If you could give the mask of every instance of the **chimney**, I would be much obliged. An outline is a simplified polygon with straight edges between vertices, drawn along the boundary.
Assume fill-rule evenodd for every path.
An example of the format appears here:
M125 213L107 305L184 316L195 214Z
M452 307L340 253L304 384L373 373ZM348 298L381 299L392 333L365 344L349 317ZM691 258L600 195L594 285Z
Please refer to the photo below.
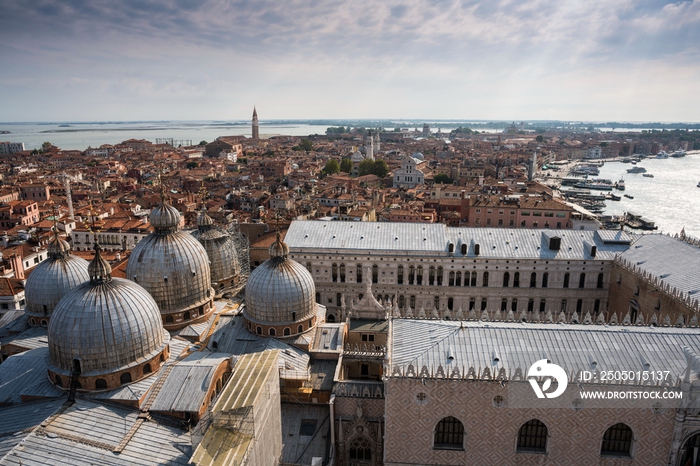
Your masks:
M13 254L10 258L10 262L11 266L14 271L15 278L22 280L26 279L25 278L23 263L22 259L23 258L16 254Z

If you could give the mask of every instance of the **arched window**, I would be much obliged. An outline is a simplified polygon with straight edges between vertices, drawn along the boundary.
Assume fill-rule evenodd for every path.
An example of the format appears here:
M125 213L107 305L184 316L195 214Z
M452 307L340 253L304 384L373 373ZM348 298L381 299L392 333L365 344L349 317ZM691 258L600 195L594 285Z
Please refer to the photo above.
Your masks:
M121 374L120 379L120 383L123 384L130 383L132 380L131 374L128 372L124 372L126 373Z
M442 286L443 282L443 277L444 273L442 265L437 268L437 284L438 286Z
M413 265L411 265L410 267L409 265L409 270L408 283L412 285L413 283L414 285L415 277L415 270Z
M344 263L341 263L340 266L340 273L339 271L340 282L343 283L346 281L346 267Z
M450 271L448 277L448 286L454 286L455 284L455 273L454 271Z
M398 267L397 276L397 284L403 284L404 273L404 269L403 265L399 265Z
M335 263L333 263L332 266L332 282L337 282L338 280L338 265Z
M335 323L336 319L335 320L335 315L331 314L328 314L326 317L326 322L331 323Z
M634 291L634 295L637 296L641 295L640 294L640 289L639 285L635 285Z
M150 363L148 363L143 366L143 373L144 375L148 374L152 372L152 369Z
M466 255L467 253L467 246L466 244L462 244L461 247L461 253L462 255Z
M576 312L581 313L582 311L582 299L578 299L577 301L576 308Z
M597 283L596 287L601 290L604 286L604 275L603 273L599 273L597 279Z
M348 454L350 460L371 461L372 457L372 453L371 446L369 442L366 438L362 437L358 437L351 442Z
M416 275L416 281L417 285L422 285L423 277L423 268L422 266L418 266L417 268Z
M378 267L375 263L372 267L372 283L374 284L378 283Z
M268 333L269 336L276 336L276 330L273 328L269 328Z
M434 299L434 307L435 309L439 309L440 305L440 298L437 296L435 296Z
M450 297L449 297L447 302L447 306L449 310L453 310L454 304L454 298Z
M409 304L412 309L415 309L416 305L416 299L415 295L411 295L409 300L410 304Z
M570 273L566 272L564 276L563 288L567 288L569 287L570 277Z
M581 273L579 279L579 288L585 288L585 280L586 278L585 273Z
M189 311L187 311L183 314L183 318L185 321L190 320L191 316Z
M342 297L340 293L337 293L336 296L336 306L341 306L342 302Z
M405 297L402 295L401 294L398 298L398 307L401 309L403 309L405 305Z
M97 379L95 382L95 388L99 390L100 389L105 389L107 388L107 384L105 379Z
M489 278L489 274L488 272L484 272L483 275L483 279L482 286L484 287L488 287Z
M303 331L303 325L299 325L298 328L298 333L302 333Z
M262 330L261 326L257 326L256 329L256 334L260 335L262 334Z
M567 304L567 300L565 299L564 298L561 302L561 311L566 312Z
M514 274L514 278L513 287L519 287L520 283L520 274L519 272L515 272Z
M623 423L619 423L612 426L606 430L603 436L601 447L601 456L631 456L631 452L633 439L633 433L630 427Z
M509 272L505 272L503 276L503 287L508 287L509 285L510 280L510 276Z
M548 434L547 428L544 423L536 419L532 420L528 421L521 426L518 434L517 451L518 452L546 453L547 440Z
M291 332L290 333L290 328L286 327L288 328L284 328L283 333L284 336L289 336Z
M435 428L434 435L434 441L433 448L436 449L464 450L464 440L465 432L463 424L459 420L452 416L448 416L439 421Z
M684 452L681 460L679 464L685 466L700 466L700 433L696 433L686 440L684 447L682 451Z
M544 272L542 276L542 288L547 288L548 286L548 272Z
M357 264L356 269L356 281L357 283L361 283L363 278L362 271L362 266L361 264Z
M600 299L596 299L594 303L594 314L596 314L599 312L600 308Z
M476 286L477 278L477 273L478 272L475 271L471 272L471 286L475 287ZM488 285L483 285L486 286ZM466 281L466 278L465 279ZM466 286L466 283L465 284Z
M294 311L291 313L292 317L292 321L296 321L296 312Z
M454 253L454 244L452 243L450 243L448 247L448 252L452 253L453 251Z
M435 281L435 267L433 266L432 265L429 269L429 274L428 285L434 285Z
M532 272L531 274L530 283L530 288L536 288L537 280L537 274L536 272Z
M461 272L456 272L455 277L455 286L461 286Z
M174 320L172 315L167 315L165 318L165 322L168 323L173 323Z

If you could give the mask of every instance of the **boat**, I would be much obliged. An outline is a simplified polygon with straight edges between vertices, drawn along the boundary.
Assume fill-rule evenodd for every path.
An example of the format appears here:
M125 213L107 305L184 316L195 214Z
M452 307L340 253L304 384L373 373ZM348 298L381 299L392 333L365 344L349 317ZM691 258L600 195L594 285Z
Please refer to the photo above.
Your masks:
M621 197L616 195L612 193L610 193L610 200L615 201L620 201L621 199Z
M652 174L648 173L645 173L641 176L645 177L652 178L655 176Z
M698 182L697 187L699 187L700 189L700 182Z
M627 170L628 173L645 173L647 170L645 168L637 166Z
M687 156L686 155L686 151L682 150L679 149L671 154L671 157L678 158Z
M615 184L615 188L619 190L625 190L625 183L624 178L622 178L617 182Z
M634 199L634 197L628 194L624 194L624 198L625 197L629 199Z
M669 158L669 154L664 151L661 151L657 153L656 158L659 159L667 159Z

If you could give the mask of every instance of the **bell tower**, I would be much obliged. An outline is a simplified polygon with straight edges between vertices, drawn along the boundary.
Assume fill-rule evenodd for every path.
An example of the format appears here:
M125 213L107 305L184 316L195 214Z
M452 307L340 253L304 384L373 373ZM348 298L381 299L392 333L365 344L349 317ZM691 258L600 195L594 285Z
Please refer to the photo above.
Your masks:
M259 133L258 118L256 108L254 107L252 118L252 139L254 140L258 140L259 138Z

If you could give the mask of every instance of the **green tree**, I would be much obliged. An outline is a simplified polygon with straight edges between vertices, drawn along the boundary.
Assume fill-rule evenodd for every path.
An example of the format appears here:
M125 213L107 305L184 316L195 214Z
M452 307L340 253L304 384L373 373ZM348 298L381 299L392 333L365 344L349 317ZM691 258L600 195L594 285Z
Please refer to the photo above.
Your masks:
M389 171L389 169L387 163L383 160L377 159L374 163L373 171L372 173L376 175L381 178L382 178L386 177Z
M434 177L434 182L437 183L447 184L451 184L454 182L453 181L448 175L441 173Z
M193 169L198 167L198 163L194 161L191 161L187 163L186 166L188 169Z
M344 158L341 160L340 167L340 171L347 173L351 173L353 166L353 164L350 158Z
M207 143L207 141L205 140L201 140L203 141L200 141L198 145L201 146L205 146Z
M541 134L536 137L536 141L540 143L544 142L544 138Z
M375 162L370 159L364 159L359 165L359 176L363 176L374 173L373 172L374 167L374 163Z
M322 170L324 174L328 175L335 174L340 172L340 164L334 159L330 159Z
M299 145L300 149L301 149L308 152L312 150L313 150L313 144L309 139L303 138L300 143Z
M601 142L600 145L600 147L607 147L608 145L608 143L606 142Z

